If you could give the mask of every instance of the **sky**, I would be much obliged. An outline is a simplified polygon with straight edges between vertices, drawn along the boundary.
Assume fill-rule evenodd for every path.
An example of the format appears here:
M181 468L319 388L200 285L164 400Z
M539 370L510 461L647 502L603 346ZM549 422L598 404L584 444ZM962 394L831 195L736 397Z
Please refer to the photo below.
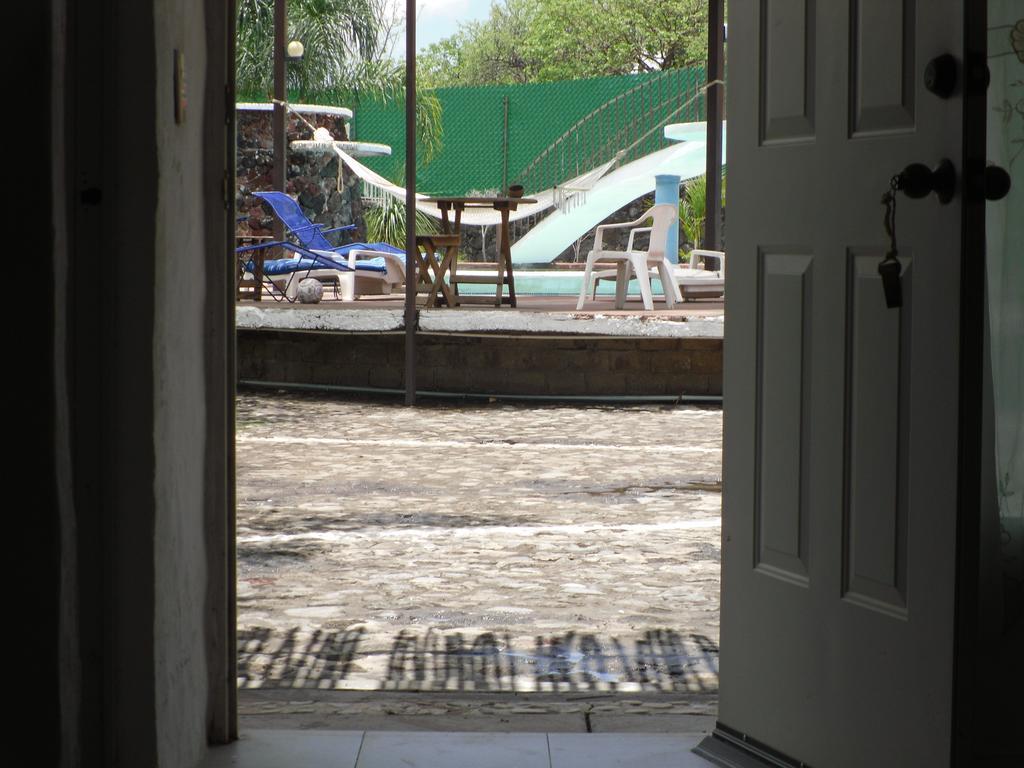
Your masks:
M490 0L417 0L417 48L421 50L428 45L450 36L457 31L458 23L483 19L488 16L491 4ZM401 4L404 0L395 0Z

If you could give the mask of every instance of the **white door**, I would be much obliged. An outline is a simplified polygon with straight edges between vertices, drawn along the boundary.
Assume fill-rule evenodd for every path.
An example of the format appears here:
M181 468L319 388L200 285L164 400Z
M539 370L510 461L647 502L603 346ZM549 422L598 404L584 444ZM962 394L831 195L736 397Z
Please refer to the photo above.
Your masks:
M897 227L904 302L901 309L887 309L877 267L887 247L880 199L894 174L912 162L933 166L945 157L961 169L962 97L939 98L922 85L927 62L945 52L962 58L962 0L847 0L729 0L728 280L726 294L724 488L720 735L817 768L948 765L952 711L961 197L942 205L934 195L916 200L898 196Z

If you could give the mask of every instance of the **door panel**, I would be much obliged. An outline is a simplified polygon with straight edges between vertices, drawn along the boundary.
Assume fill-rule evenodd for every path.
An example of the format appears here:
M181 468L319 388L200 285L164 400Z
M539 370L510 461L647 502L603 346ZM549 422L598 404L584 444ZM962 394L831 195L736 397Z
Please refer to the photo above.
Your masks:
M912 303L911 259L902 258L904 302L901 308L887 311L877 267L882 253L853 251L850 258L848 317L845 347L849 354L846 366L847 418L845 427L844 568L843 597L852 602L902 618L906 617L906 553L908 486L907 479L908 415L911 367L909 321Z
M815 72L814 27L815 0L764 0L761 9L763 21L761 28L761 60L760 97L761 135L763 143L774 143L812 139L814 134L814 76Z
M961 198L943 206L934 198L898 201L897 216L904 300L902 309L886 309L877 268L887 247L880 199L892 176L913 161L932 166L945 156L961 169L963 100L937 98L922 86L928 60L944 52L962 58L961 0L934 0L923 14L915 1L852 0L826 8L812 0L732 0L729 5L729 282L726 297L724 485L720 735L737 734L812 766L935 766L949 763L952 705Z
M807 405L808 389L805 381L807 370L808 315L811 298L810 284L812 256L771 253L761 256L760 384L757 503L755 515L757 541L755 567L765 573L803 585L807 582L808 535L805 482L808 475ZM774 450L777 445L793 446L793 450L782 451Z
M850 69L851 83L849 88L852 100L850 132L852 136L868 136L876 133L914 130L914 112L915 76L914 72L915 0L854 0L851 4L850 43L851 56Z

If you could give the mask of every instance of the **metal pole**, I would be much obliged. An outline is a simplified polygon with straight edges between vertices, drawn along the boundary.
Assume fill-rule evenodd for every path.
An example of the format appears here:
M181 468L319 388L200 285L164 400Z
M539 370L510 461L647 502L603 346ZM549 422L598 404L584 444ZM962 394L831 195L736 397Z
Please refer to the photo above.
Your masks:
M285 192L287 159L286 126L287 113L284 104L287 98L286 83L286 65L285 61L287 26L287 0L275 0L274 11L274 51L273 58L274 80L273 135L274 162L272 176L273 188L278 191ZM284 239L284 225L276 216L273 230L275 239L280 241Z
M509 98L507 94L503 96L503 159L502 178L501 195L508 194L508 174L509 152Z
M722 85L713 85L706 90L707 119L706 200L704 249L720 250L719 224L721 219L722 126L724 107L724 89ZM709 22L707 82L721 81L724 76L724 0L709 0Z
M405 329L405 361L404 376L406 405L414 405L416 394L416 327L417 323L416 294L417 283L415 218L416 186L416 132L415 128L416 88L416 0L406 0L406 83L405 106L406 113L405 138L406 229Z

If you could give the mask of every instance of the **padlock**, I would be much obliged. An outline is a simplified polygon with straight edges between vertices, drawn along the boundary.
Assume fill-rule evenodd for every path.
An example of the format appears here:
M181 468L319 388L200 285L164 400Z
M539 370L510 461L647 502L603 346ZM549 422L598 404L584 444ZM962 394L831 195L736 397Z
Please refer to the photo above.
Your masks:
M877 268L883 283L884 298L889 309L902 307L901 269L900 263L893 252L889 252Z

